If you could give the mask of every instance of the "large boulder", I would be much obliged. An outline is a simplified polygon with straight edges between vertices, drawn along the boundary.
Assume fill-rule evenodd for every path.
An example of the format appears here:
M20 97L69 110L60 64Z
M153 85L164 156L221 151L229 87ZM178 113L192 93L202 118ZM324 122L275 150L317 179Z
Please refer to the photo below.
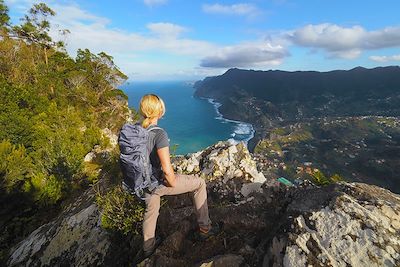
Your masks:
M121 256L124 252L124 248L129 248L129 241L121 242L119 235L115 235L103 229L100 224L100 212L94 200L95 191L92 189L86 192L72 203L66 207L59 217L33 231L30 235L14 247L11 251L8 263L9 266L101 266L125 264L127 259Z
M309 197L295 196L288 206L287 213L292 215L287 228L280 234L276 233L264 259L264 266L322 266L400 266L400 197L387 190L375 186L363 184L343 184L302 193Z
M191 174L196 174L207 180L211 185L212 191L217 194L221 198L241 199L248 196L253 192L261 192L261 186L266 180L263 174L257 170L256 163L244 143L234 144L227 142L220 142L216 144L205 149L205 150L182 157L177 157L173 162L174 167L178 173Z

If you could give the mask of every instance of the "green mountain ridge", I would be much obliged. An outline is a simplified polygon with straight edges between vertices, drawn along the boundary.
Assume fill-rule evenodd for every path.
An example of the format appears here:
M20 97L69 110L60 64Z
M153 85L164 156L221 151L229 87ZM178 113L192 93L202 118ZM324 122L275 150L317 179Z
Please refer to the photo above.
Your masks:
M380 67L369 69L361 67L357 67L350 70L336 70L327 72L309 71L295 71L291 72L278 70L262 71L235 69L230 69L220 76L212 77L208 77L201 81L196 82L195 87L196 89L195 96L207 96L218 99L225 93L233 94L236 93L240 94L241 89L255 97L267 100L273 103L277 103L293 101L303 101L314 95L320 95L329 94L347 96L362 96L360 92L369 94L376 97L382 97L398 89L400 78L400 66L391 66L387 67Z
M249 143L249 148L258 154L260 160L266 162L265 171L275 176L282 175L293 180L304 177L303 173L296 171L305 169L304 163L312 164L312 169L317 169L329 176L339 174L349 181L360 181L378 185L400 193L400 181L397 174L397 167L400 161L399 119L400 111L400 66L392 66L369 69L358 67L347 71L341 70L327 72L305 71L290 72L277 70L262 71L231 69L222 75L214 77L209 77L195 84L195 96L213 98L222 104L218 111L228 118L252 123L256 131L255 136ZM307 136L307 138L297 138L300 136ZM307 174L312 176L312 171Z

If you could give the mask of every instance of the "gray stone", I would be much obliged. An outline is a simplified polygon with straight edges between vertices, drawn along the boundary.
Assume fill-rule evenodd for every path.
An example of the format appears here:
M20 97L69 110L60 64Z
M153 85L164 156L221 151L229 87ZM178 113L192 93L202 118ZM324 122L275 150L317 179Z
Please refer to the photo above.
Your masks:
M368 186L360 184L346 184L342 194L334 198L330 205L324 207L296 217L287 237L288 241L283 260L283 266L303 266L314 265L316 261L318 265L339 266L398 266L400 259L396 251L400 251L400 236L392 226L391 221L396 220L400 209L398 196L387 191L380 195L374 195L375 186ZM385 205L371 207L369 203L380 203L386 197L391 197L391 205ZM366 196L368 200L364 201Z
M114 256L118 258L118 253L115 253L112 248L112 236L100 226L100 213L97 206L93 201L94 194L93 189L83 195L67 208L59 217L48 223L38 228L11 250L8 262L8 266L54 266L64 264L67 262L72 266L93 266L102 264Z
M236 144L232 144L228 142L220 142L214 145L196 153L191 154L187 157L179 157L173 164L176 171L188 174L196 174L211 182L218 181L218 189L215 191L223 197L233 196L238 199L245 197L254 192L261 192L261 186L266 180L265 176L257 170L256 163L246 147L243 143ZM234 180L235 186L232 186L231 180Z

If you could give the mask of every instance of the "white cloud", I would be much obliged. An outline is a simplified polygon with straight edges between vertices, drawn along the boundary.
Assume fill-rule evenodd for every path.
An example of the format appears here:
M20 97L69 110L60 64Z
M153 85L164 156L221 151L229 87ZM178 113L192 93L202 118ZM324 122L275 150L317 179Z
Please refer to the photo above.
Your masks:
M67 37L68 51L73 56L78 48L88 48L95 53L103 51L113 56L116 63L125 73L147 78L154 77L161 73L165 78L168 74L186 77L217 74L226 68L235 67L244 67L265 68L282 64L285 58L289 56L289 49L291 45L306 47L318 51L325 51L329 57L356 58L365 50L377 50L383 48L400 46L400 27L389 27L373 31L369 31L360 26L344 27L329 23L305 26L288 32L281 31L270 33L268 38L262 41L249 41L234 45L221 46L204 40L188 38L184 34L190 30L181 25L165 22L155 22L146 24L144 32L135 32L112 28L110 19L93 14L82 9L77 4L62 4L52 0L48 0L49 6L55 10L57 14L51 21L53 25L59 26L50 33L54 38L58 37L57 29L69 29L72 33ZM238 15L250 17L260 12L254 5L248 4L224 5L214 4L203 6L203 10L208 13ZM14 4L13 8L25 6L24 12L30 7L33 0L5 0ZM380 62L396 61L400 60L400 55L392 56L371 56L370 59ZM155 55L161 55L161 59L157 59Z
M343 28L336 25L330 24L321 24L317 25L308 25L302 28L295 30L292 36L292 40L297 44L304 46L317 47L321 47L326 48L330 50L343 50L350 49L357 45L361 37L365 35L365 31L362 27L357 26L350 28Z
M255 5L246 3L241 3L229 5L224 5L216 3L217 4L205 4L201 7L205 13L214 14L231 15L235 15L253 17L258 16L261 12Z
M187 38L182 35L189 30L181 25L166 22L150 23L146 25L147 31L141 32L131 32L111 27L109 18L98 16L86 11L75 5L48 4L55 10L57 14L51 21L53 28L50 34L55 40L60 39L57 29L69 29L70 31L66 39L68 53L73 56L76 54L76 50L88 48L94 53L98 53L103 51L113 56L117 65L126 73L129 75L135 74L134 78L148 79L152 76L158 78L167 76L168 74L175 75L179 73L180 64L165 63L165 58L170 56L186 63L185 68L190 69L198 65L198 61L203 57L216 50L218 46L206 41ZM152 56L157 53L163 55L164 63L162 59L158 60ZM199 73L198 71L193 69L193 73ZM157 75L157 73L163 73L163 75Z
M185 38L180 35L188 30L182 26L166 22L154 23L150 23L146 25L148 32L141 33L124 31L116 28L109 27L110 20L106 18L97 16L85 11L74 5L65 6L56 4L50 6L56 11L57 15L52 19L51 23L58 26L59 29L70 29L70 33L67 39L68 51L73 52L79 48L88 48L94 52L104 51L111 54L122 53L131 55L139 52L148 51L152 51L165 52L178 55L191 55L200 57L205 55L216 46L206 41ZM51 35L57 39L57 31L52 31Z
M59 29L67 28L71 32L66 40L69 53L74 55L77 49L87 48L96 53L103 51L115 57L116 64L126 73L142 77L157 76L157 73L170 72L171 74L183 76L184 72L186 76L203 74L215 73L217 68L244 67L262 67L279 65L288 54L287 50L282 46L271 44L270 40L261 42L250 42L237 45L222 47L206 41L185 38L183 34L189 30L185 26L165 22L147 23L148 32L131 32L109 27L110 20L93 14L82 9L76 5L68 5L52 4L51 7L56 11L57 15L52 21L53 25L57 24ZM190 66L184 66L190 71L186 72L182 71L182 66L172 66L156 59L148 60L142 59L153 52L172 55L178 59L184 57L186 62L192 62ZM52 31L52 36L57 38L57 31ZM200 68L194 68L201 61Z
M370 56L369 58L374 61L382 63L392 61L400 61L400 53L399 55L385 56Z
M400 46L400 27L390 27L374 31L368 31L360 26L356 26L345 28L335 24L325 23L324 24L312 25L308 25L295 30L288 34L288 38L295 44L301 46L325 50L330 57L351 58L356 58L361 54L363 50L370 50Z
M362 52L362 50L356 48L354 49L345 50L337 51L330 51L329 54L329 58L335 58L350 59L354 59L359 57Z
M387 27L381 30L368 32L367 38L365 40L365 44L364 44L366 49L377 49L391 47L396 47L400 46L400 26L396 27Z
M169 23L159 22L161 23L151 23L147 24L147 28L157 35L162 37L171 38L177 38L179 35L187 30L186 28L175 24Z
M289 55L288 51L284 47L266 42L255 42L253 43L245 43L233 46L229 46L221 48L213 55L205 57L201 60L201 66L211 68L221 68L244 67L264 67L280 65L285 57Z
M152 7L162 5L167 3L169 1L165 0L144 0L144 2L143 0L144 4L150 7Z
M204 41L181 38L177 35L177 31L171 32L176 35L165 35L167 33L158 31L150 30L155 35L150 35L126 32L118 29L111 29L102 24L95 23L87 25L85 24L75 23L72 25L65 25L71 32L67 41L69 49L75 50L79 48L88 48L96 52L105 51L110 54L117 53L125 53L129 54L146 51L152 51L165 52L180 55L203 55L213 48L213 45Z
M111 21L107 18L97 16L79 8L79 6L73 5L66 6L64 5L55 4L50 6L56 11L56 15L55 19L57 23L60 23L68 25L75 25L80 23L84 24L88 23L102 25L107 25Z
M131 80L160 80L164 81L169 80L198 80L208 76L214 76L223 74L225 71L225 69L216 69L196 67L187 67L183 68L179 67L174 68L169 64L160 64L156 65L148 63L141 63L135 62L131 68L132 69L136 69L141 71L133 73L127 73Z

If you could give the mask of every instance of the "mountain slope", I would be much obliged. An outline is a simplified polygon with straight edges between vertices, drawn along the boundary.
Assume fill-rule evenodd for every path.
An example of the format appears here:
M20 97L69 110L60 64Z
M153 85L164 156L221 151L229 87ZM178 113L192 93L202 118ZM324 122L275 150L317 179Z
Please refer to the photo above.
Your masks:
M218 235L206 241L198 241L193 236L196 226L195 214L192 206L190 195L165 196L158 223L158 233L163 237L163 241L153 256L143 262L138 266L306 266L397 266L400 262L400 196L375 186L343 183L320 187L309 185L288 188L267 177L262 187L257 186L250 195L245 196L241 193L243 186L256 183L252 176L258 176L258 171L251 168L255 163L243 145L232 146L226 143L219 143L193 155L176 159L174 163L176 168L185 173L196 173L206 177L209 196L208 200L211 219L222 226L223 231ZM34 231L30 236L13 248L8 264L12 266L28 265L33 266L45 265L104 266L133 266L133 258L140 246L141 235L121 235L113 231L106 231L98 224L101 212L94 202L94 190L90 189L71 205L56 219ZM229 165L225 165L228 158Z
M366 182L385 187L395 192L400 192L399 181L396 166L400 159L400 144L399 139L400 127L398 117L400 113L400 66L369 69L359 67L346 71L340 70L327 72L305 71L290 72L282 71L261 71L230 69L223 75L207 78L196 83L196 96L214 98L223 105L218 109L225 117L252 123L256 131L255 136L249 143L249 147L268 163L268 169L273 175L286 177L292 180L303 176L300 170L307 169L304 163L312 165L307 172L312 176L314 168L328 176L332 176L338 174L348 181Z

